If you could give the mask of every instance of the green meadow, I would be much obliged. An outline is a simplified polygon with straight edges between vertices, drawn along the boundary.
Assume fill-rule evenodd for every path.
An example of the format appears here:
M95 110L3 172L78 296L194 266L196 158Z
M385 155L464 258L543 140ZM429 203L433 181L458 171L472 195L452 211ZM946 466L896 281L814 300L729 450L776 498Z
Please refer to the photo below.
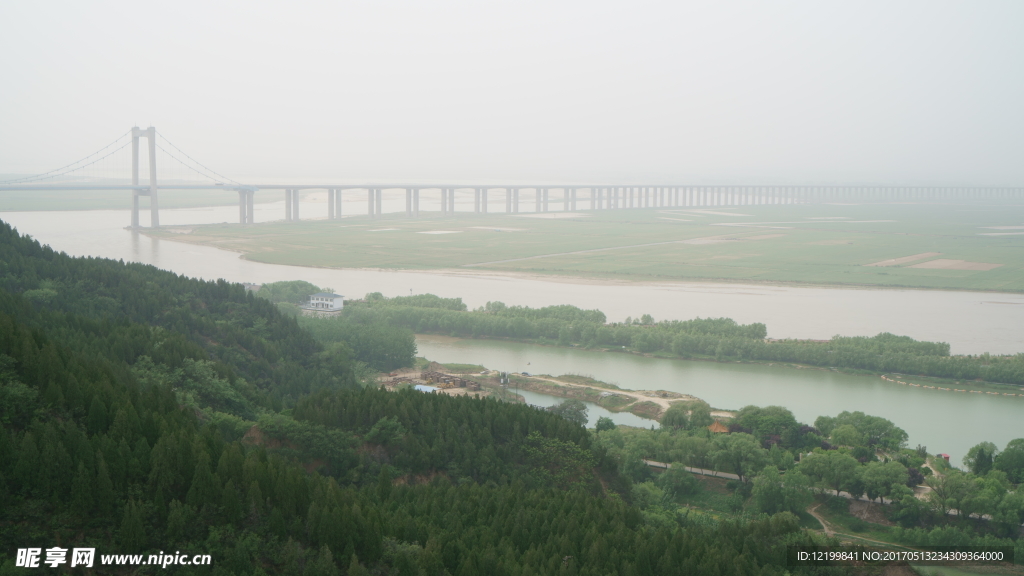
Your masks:
M276 222L243 227L225 224L155 231L157 236L240 251L249 259L267 263L340 268L457 269L587 277L623 280L685 280L822 284L971 290L1024 291L1024 205L950 205L882 204L878 205L803 205L649 209L579 212L569 218L495 214L444 218L431 213L413 221L397 214L381 218L349 217L339 221Z

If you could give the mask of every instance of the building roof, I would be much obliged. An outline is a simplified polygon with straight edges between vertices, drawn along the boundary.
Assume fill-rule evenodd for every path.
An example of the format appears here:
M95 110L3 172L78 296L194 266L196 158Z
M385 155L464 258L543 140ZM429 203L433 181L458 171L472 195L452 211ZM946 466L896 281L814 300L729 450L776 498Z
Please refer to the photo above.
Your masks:
M315 294L310 295L311 299L313 297L336 298L343 298L343 296L337 294L320 292Z
M707 427L711 432L716 433L723 433L728 432L728 428L723 425L720 421L716 420L713 424Z

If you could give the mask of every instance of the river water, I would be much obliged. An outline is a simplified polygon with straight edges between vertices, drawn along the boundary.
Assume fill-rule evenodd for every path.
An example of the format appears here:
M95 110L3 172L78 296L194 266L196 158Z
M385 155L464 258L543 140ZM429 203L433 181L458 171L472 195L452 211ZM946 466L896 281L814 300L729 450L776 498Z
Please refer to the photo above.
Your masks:
M606 283L578 279L523 277L467 271L417 272L357 269L338 270L266 264L241 259L239 254L209 247L153 239L124 229L130 220L128 210L99 210L74 212L0 212L0 218L58 250L79 256L97 256L147 263L188 276L254 283L302 279L353 298L378 290L388 296L429 293L445 297L461 297L472 308L497 300L513 305L540 306L566 304L603 311L611 322L650 313L658 320L687 319L698 317L730 317L741 323L763 322L767 325L769 337L827 339L837 334L870 336L884 332L950 343L953 354L1024 353L1024 294L910 290L892 290L702 283L698 282ZM237 221L237 208L229 207L161 210L162 224L184 225ZM256 204L256 221L279 218L284 206L279 203ZM319 204L303 205L303 216L315 216Z
M657 320L702 317L730 317L742 323L765 322L770 337L826 339L834 335L873 335L884 331L925 340L950 342L953 353L1024 353L1024 294L905 290L885 290L675 282L630 284L514 276L463 271L411 272L388 270L336 270L257 263L239 258L239 254L208 247L154 239L125 229L130 219L127 209L70 212L6 212L1 218L46 244L72 255L102 257L147 263L188 276L256 283L301 279L355 298L376 290L388 296L425 293L462 298L472 308L497 299L511 305L543 306L565 303L603 311L612 322L650 312ZM674 390L700 396L716 407L735 408L750 404L787 406L802 421L811 422L819 415L855 409L889 418L910 432L912 442L959 457L976 442L989 439L1002 447L1008 439L1024 436L1023 399L923 391L884 383L879 379L816 371L653 359L633 356L490 342L475 342L457 345L420 345L431 360L482 364L492 368L520 371L528 368L513 363L526 357L535 366L530 372L587 374L629 388ZM236 206L161 210L162 224L187 225L238 221ZM255 205L257 222L281 218L283 202ZM326 206L303 204L303 217L325 216Z
M782 366L665 359L626 354L490 340L468 340L430 336L417 336L418 355L443 363L473 363L497 370L551 375L580 374L632 390L665 390L694 395L721 409L737 409L747 405L779 405L790 409L798 420L810 424L820 415L836 415L844 410L859 411L889 419L908 432L910 445L924 444L932 453L946 452L957 466L969 448L982 441L993 441L1001 450L1010 439L1024 437L1024 397L1010 397L929 390L886 382L877 376L855 375L817 369L798 369ZM616 423L637 426L649 426L654 422L618 412L610 415ZM536 394L541 400L528 402L548 406L561 399ZM597 421L593 408L603 409L591 406L591 419Z

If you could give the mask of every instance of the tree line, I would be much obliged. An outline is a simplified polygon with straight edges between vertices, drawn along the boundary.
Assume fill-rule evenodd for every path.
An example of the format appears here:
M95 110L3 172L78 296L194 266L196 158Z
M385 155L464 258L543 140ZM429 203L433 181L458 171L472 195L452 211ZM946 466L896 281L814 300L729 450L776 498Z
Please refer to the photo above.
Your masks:
M419 333L431 333L473 338L505 338L581 347L614 348L686 358L707 358L725 361L789 362L820 366L922 375L963 380L975 380L1024 385L1024 355L950 355L949 344L918 341L909 337L883 333L870 337L835 337L825 342L801 340L768 340L766 325L759 323L741 325L728 318L700 318L684 321L656 321L649 315L619 323L607 323L603 313L567 305L532 308L492 302L472 311L456 306L419 306L416 302L431 302L431 295L389 298L376 293L367 296L365 303L356 303L365 310L364 322L404 328Z
M724 506L736 513L802 512L816 497L836 496L864 497L886 503L886 516L901 527L895 536L910 545L1008 545L1024 551L1024 540L1020 539L1020 527L1024 520L1024 491L1019 490L1024 477L1024 439L1011 440L1003 451L986 442L972 448L964 458L965 472L951 467L942 457L929 457L925 447L906 448L907 433L887 419L852 411L818 418L812 426L801 424L786 408L746 406L729 422L728 433L713 434L707 427L711 420L705 403L676 404L663 416L660 430L633 429L599 421L594 442L620 463L620 472L632 482L637 502L659 503L671 502L699 492L699 485L690 474L680 473L685 466L735 474L739 480L728 482L733 494ZM657 474L644 460L672 463L668 472ZM931 489L924 499L917 498L911 489L923 483ZM845 510L849 500L837 498L828 504ZM989 520L979 524L975 519L983 517Z

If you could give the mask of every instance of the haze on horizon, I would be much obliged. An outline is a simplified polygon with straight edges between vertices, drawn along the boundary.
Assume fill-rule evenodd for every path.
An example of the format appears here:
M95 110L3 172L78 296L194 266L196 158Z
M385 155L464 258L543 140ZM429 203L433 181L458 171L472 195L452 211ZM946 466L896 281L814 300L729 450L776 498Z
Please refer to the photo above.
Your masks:
M1024 180L1024 35L1024 4L1010 0L983 2L919 1L893 2L541 2L485 3L442 0L428 3L248 3L8 2L0 6L0 173L31 173L52 169L97 150L133 125L153 126L201 162L235 179L259 183L275 181L543 181L679 183L834 183L950 185L1020 185Z

